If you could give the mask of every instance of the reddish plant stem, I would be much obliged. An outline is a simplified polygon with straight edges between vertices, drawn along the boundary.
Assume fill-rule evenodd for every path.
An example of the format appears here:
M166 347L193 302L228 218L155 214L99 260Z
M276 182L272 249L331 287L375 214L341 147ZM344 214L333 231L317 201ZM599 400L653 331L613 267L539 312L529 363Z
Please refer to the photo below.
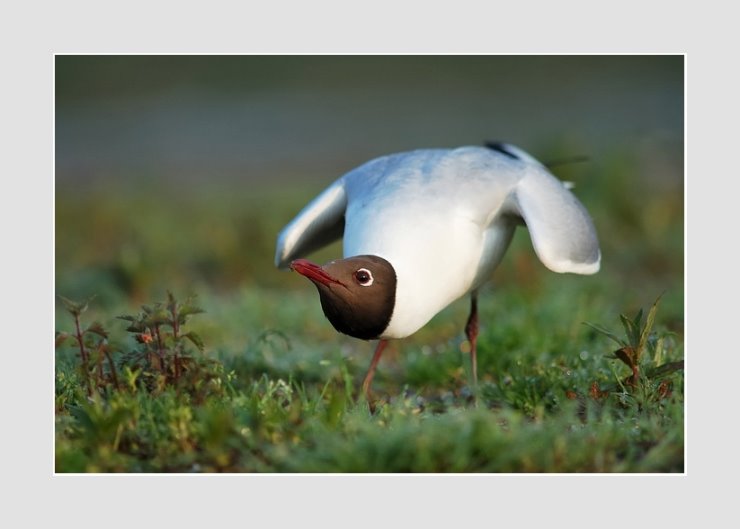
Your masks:
M104 382L103 363L103 356L100 345L99 345L96 351L96 360L95 358L97 369L97 375L98 379L96 383L98 387L104 385L103 380ZM102 340L101 343L102 345Z
M161 336L159 325L158 324L154 327L157 344L157 351L160 361L160 370L162 374L166 374L166 370L164 354L164 349Z
M107 347L102 347L104 353L108 361L112 379L115 388L120 389L119 383L115 366L114 362L110 353Z
M86 384L88 397L92 395L92 391L88 368L88 354L84 347L83 334L80 329L79 316L78 314L74 314L75 325L76 329L76 338L79 345L81 358L82 368Z
M178 318L177 309L176 305L171 308L172 322L173 335L174 345L174 377L176 382L179 380L180 372L179 343L178 337L179 329L179 323Z

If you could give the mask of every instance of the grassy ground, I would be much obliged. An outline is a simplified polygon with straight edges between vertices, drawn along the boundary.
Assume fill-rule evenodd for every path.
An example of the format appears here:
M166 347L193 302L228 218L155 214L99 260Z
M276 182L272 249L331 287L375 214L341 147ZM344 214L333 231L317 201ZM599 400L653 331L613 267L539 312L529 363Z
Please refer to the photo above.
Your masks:
M72 194L58 187L56 205L56 293L79 301L96 295L80 318L83 330L96 321L83 341L89 356L88 370L81 369L80 348L70 335L56 349L56 472L682 472L684 468L684 378L678 364L683 358L683 189L659 179L641 180L648 166L616 154L607 164L560 175L577 181L577 192L594 216L602 242L603 268L595 277L564 276L548 272L536 259L525 230L519 230L509 253L480 299L479 385L477 398L469 383L469 353L462 331L469 305L464 300L450 306L414 337L393 343L384 353L374 383L374 413L357 393L375 345L338 335L324 318L313 286L295 274L276 271L271 265L276 233L321 186L220 192L212 188L176 193L167 188L147 187L145 192L109 188ZM205 313L186 316L178 335L162 323L162 347L115 316L140 313L142 305L166 300L169 289L181 303L192 293ZM662 294L655 320L637 363L641 377L633 384L631 367L613 355L620 345L584 322L598 325L629 341L620 313L633 318L642 307L644 325L649 308ZM74 334L74 318L60 301L55 317L56 331ZM314 256L318 262L340 254L336 245ZM153 362L147 350L163 354L165 364Z

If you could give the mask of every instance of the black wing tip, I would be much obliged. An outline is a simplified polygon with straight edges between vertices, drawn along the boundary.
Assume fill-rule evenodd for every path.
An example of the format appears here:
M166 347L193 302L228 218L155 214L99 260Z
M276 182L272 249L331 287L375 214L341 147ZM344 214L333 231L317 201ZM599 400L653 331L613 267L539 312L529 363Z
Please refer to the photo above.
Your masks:
M499 141L485 141L484 143L485 147L505 155L513 159L520 160L522 159L515 153L510 150L511 148L507 143Z

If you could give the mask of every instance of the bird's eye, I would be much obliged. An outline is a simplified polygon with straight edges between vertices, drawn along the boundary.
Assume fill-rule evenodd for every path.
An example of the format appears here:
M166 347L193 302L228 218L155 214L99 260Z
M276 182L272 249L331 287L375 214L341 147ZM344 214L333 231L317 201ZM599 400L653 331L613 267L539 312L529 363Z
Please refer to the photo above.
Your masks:
M362 268L354 272L354 276L358 283L363 286L368 286L372 285L374 280L372 275L370 271L366 269Z

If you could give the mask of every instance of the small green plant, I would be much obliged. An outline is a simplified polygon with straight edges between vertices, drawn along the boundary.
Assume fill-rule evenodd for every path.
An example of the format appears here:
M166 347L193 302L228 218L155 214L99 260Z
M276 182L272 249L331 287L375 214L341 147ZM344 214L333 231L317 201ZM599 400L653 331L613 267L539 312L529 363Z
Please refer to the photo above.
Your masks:
M209 360L203 356L204 345L197 333L183 329L190 316L205 312L196 306L192 297L181 303L168 291L166 301L143 306L140 314L117 316L130 324L126 330L133 333L137 345L133 350L122 351L108 343L109 332L97 320L84 328L80 317L87 309L92 298L82 302L77 302L61 296L59 298L74 320L74 332L57 332L55 343L57 348L71 340L79 351L79 369L88 397L92 396L95 390L104 388L125 389L134 392L140 385L151 391L161 391L166 387L172 385L197 395L209 393L209 386L219 386L223 369L215 360ZM189 345L195 346L199 354L195 354ZM119 353L115 362L114 353Z
M99 322L94 321L83 330L80 319L81 314L87 310L91 298L83 302L76 302L60 295L59 298L69 313L73 316L75 328L72 333L64 332L57 332L55 339L56 349L69 340L73 340L78 348L80 357L80 371L85 384L87 395L91 396L93 392L93 387L99 387L111 384L116 388L120 387L115 364L112 355L112 350L108 342L108 333ZM107 371L104 365L104 357L107 362Z
M157 373L164 383L178 383L187 369L193 362L194 356L187 350L187 342L192 343L202 354L204 345L200 337L194 332L183 332L183 327L190 316L204 312L201 308L196 306L192 297L181 303L176 300L172 293L168 291L166 303L158 302L150 306L145 304L138 315L123 315L117 317L130 323L126 330L134 334L136 340L140 345L139 350L127 356L130 361L150 373Z
M657 310L662 296L659 296L649 310L647 316L643 322L644 313L642 307L632 319L621 313L620 319L624 329L625 338L620 337L605 328L595 324L584 322L589 326L601 334L606 336L618 344L619 348L613 352L613 358L618 359L630 368L632 374L619 381L619 385L625 390L629 388L634 393L648 386L652 386L654 381L684 368L684 360L663 363L664 342L665 336L658 337L653 331ZM669 387L665 381L657 385L657 392L662 396L668 395ZM592 397L596 392L600 397L604 392L599 391L595 385L591 390Z

